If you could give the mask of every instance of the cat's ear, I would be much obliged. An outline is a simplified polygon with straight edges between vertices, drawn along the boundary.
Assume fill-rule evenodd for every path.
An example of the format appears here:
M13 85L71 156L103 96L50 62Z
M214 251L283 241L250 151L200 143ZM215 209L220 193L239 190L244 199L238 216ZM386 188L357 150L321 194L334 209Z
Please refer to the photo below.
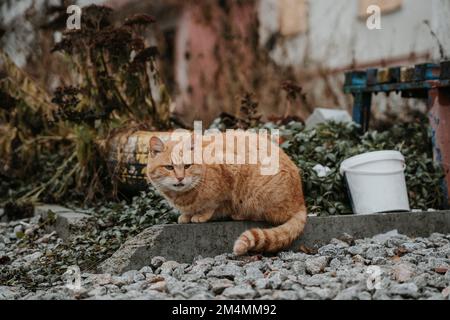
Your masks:
M162 152L163 152L164 148L164 144L161 139L155 136L154 136L152 137L151 138L149 144L150 155L153 157Z

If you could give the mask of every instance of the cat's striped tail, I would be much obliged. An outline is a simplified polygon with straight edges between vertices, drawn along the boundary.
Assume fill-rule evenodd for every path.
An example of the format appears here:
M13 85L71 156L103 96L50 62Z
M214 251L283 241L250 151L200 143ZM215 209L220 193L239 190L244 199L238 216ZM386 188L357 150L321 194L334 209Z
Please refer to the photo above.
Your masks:
M243 255L249 252L276 252L288 247L302 232L305 226L307 217L306 208L305 208L293 216L283 224L273 228L265 229L256 228L248 230L241 234L234 244L233 252L237 255Z

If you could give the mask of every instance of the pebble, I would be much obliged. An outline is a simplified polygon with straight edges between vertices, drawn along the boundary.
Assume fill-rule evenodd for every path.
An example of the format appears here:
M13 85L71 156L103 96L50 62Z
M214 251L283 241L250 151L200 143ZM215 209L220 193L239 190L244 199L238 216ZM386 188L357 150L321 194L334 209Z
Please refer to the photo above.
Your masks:
M328 257L324 256L320 256L318 257L310 258L305 261L305 267L307 272L311 274L315 274L319 273L323 271L327 265L328 261Z
M405 283L401 284L396 284L392 285L390 289L390 293L394 295L399 295L403 297L407 297L416 298L418 295L418 288L416 284L412 283Z
M230 287L225 289L222 295L228 298L233 299L250 299L254 297L256 293L249 285L238 285L240 286Z
M220 294L226 289L230 287L233 287L234 285L233 281L232 281L228 279L216 279L211 282L211 288L212 292L216 294Z
M150 265L155 269L160 267L166 260L164 257L156 256L151 259Z
M412 266L412 265L405 263L400 263L393 266L393 273L394 277L397 281L401 283L406 282L410 280L414 274L414 270Z

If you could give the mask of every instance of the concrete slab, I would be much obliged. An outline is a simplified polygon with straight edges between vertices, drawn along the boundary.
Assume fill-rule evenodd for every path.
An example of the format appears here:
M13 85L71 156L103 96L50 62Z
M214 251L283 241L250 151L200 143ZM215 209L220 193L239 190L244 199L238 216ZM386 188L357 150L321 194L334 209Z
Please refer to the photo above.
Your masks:
M179 262L191 262L197 256L210 257L225 253L232 252L233 243L242 232L252 227L266 227L266 223L244 222L217 222L198 224L170 225L160 225L149 228L123 244L119 250L110 258L103 262L99 267L102 272L113 273L121 273L128 270L139 269L148 264L153 256L162 256L169 260L175 260ZM304 232L292 245L291 250L298 251L301 244L310 248L318 247L327 243L333 238L338 238L345 233L352 235L355 239L369 237L395 229L400 233L413 237L422 236L428 236L432 233L450 233L450 211L435 211L433 212L417 212L387 213L367 215L357 215L322 217L310 217Z
M65 241L69 240L74 231L81 228L85 225L85 221L91 217L88 215L81 212L78 212L71 209L56 205L43 205L35 207L35 215L40 215L44 219L50 219L50 214L54 214L53 221L47 228L49 232L56 231L57 235Z
M68 208L57 205L49 204L44 204L35 207L35 215L41 215L39 216L45 215L50 211L56 214L64 212L73 212L73 210Z

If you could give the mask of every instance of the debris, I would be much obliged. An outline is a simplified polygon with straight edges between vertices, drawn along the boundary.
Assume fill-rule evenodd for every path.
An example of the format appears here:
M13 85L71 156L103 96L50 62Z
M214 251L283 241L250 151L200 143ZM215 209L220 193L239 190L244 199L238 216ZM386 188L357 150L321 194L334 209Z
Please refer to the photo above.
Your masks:
M434 269L435 272L441 274L446 274L449 269L448 267L438 267Z
M318 124L330 121L333 121L337 123L344 122L344 123L348 122L352 122L352 119L348 112L344 110L334 109L316 108L311 116L305 121L306 129L311 129L317 126Z
M317 165L313 167L313 169L317 174L317 176L321 178L327 176L327 174L332 170L329 167L320 165L321 164L317 164Z

